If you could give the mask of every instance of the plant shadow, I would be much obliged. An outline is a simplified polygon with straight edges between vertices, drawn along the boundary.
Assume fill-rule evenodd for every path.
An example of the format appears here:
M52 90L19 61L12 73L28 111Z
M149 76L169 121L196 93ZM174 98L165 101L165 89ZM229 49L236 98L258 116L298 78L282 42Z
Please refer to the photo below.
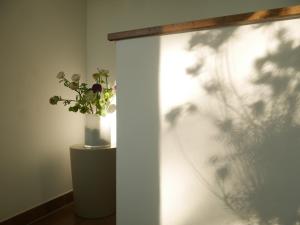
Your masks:
M254 91L246 94L240 92L241 88L236 86L235 79L238 74L231 74L229 79L224 78L222 72L211 75L210 79L205 81L201 80L201 70L206 61L201 58L192 66L186 69L186 73L199 81L201 91L205 93L206 98L216 102L217 108L211 108L211 114L207 118L213 125L217 131L214 141L222 143L223 149L222 154L211 155L207 160L208 164L214 172L213 183L209 183L209 188L213 187L212 193L220 199L226 208L248 225L300 225L300 181L299 177L300 165L300 71L300 44L297 40L289 36L289 30L281 26L274 34L272 38L278 43L275 49L268 51L262 56L255 59L253 73L247 83ZM238 33L238 28L228 27L230 28L196 33L190 38L187 49L192 52L203 47L208 48L217 55L221 48ZM176 129L177 124L192 113L201 113L202 109L206 107L196 102L191 102L174 107L165 116L165 121L170 124L170 129ZM253 29L264 29L268 31L269 24L253 26ZM198 169L196 173L202 173Z

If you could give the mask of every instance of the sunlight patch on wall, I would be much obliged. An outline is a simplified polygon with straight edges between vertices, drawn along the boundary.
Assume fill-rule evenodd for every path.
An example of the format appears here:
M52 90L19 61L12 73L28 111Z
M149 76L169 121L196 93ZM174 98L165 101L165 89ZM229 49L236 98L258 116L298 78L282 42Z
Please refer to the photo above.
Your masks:
M300 140L300 120L298 107L300 103L300 33L299 29L300 19L291 20L195 32L162 36L160 42L159 90L160 94L160 197L160 225L178 225L201 224L218 225L222 224L235 225L288 225L300 223L298 212L300 208L300 183L295 171L300 171Z
M115 111L111 113L110 113L106 116L108 116L108 121L110 124L111 128L110 133L111 131L111 139L110 144L111 142L111 147L113 147L113 148L117 146L117 130L116 115L116 111ZM116 105L116 97L115 95L112 99L112 100L111 104Z

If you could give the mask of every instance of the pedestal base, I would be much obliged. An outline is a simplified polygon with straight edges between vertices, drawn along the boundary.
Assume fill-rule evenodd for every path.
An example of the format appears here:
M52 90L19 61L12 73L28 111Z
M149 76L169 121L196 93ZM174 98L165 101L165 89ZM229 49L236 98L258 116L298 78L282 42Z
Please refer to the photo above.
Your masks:
M82 145L70 146L71 165L73 188L75 208L76 214L81 217L90 218L98 218L111 215L115 213L116 204L116 148L106 148L104 149L86 148Z

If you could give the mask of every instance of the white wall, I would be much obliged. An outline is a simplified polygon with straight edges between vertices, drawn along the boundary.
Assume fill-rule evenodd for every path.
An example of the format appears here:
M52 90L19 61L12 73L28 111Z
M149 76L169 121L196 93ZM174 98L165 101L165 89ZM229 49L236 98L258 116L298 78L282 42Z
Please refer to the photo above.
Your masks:
M57 72L61 70L71 73L85 73L85 25L86 9L84 0L29 0L25 1L11 0L0 0L0 75L1 79L0 86L0 135L0 221L33 207L71 190L71 181L68 145L83 142L83 120L81 115L69 113L63 106L52 107L48 102L49 97L55 94L69 95L70 92L59 85L55 77Z
M155 224L159 225L159 215L160 211L159 202L159 142L159 106L158 102L159 98L158 82L159 48L159 36L146 38L134 39L118 42L117 61L117 67L118 71L122 71L123 76L118 76L118 94L117 98L118 106L118 112L117 125L118 125L117 136L117 224L128 225L136 224L143 225L151 225Z
M156 54L151 51L151 46L156 46L160 43L151 43L147 46L143 47L139 50L135 48L133 55L125 55L121 53L117 56L118 66L118 71L116 71L115 43L107 42L107 33L150 26L187 21L204 18L234 14L262 9L282 7L299 4L298 0L275 0L271 1L265 0L231 0L222 2L217 0L201 0L177 1L167 0L163 1L129 0L87 0L87 72L92 73L98 65L107 68L117 75L119 80L118 113L118 129L117 178L117 225L130 225L134 224L145 225L157 224L159 217L158 183L159 175L157 169L159 163L158 152L158 134L158 120L155 114L149 114L149 109L155 109L158 102L156 88L152 89L146 85L151 85L157 81L157 65L150 68L146 64L145 71L140 66L142 62L137 58L136 51L143 57L143 50L150 51L151 56ZM153 76L153 80L146 76L142 77L151 83L132 80L138 77L138 73L144 75ZM130 46L130 41L123 41L119 47L124 50ZM145 91L140 90L140 85L144 85ZM139 88L137 93L133 93L135 88ZM136 66L137 73L132 70ZM137 60L136 64L133 59Z

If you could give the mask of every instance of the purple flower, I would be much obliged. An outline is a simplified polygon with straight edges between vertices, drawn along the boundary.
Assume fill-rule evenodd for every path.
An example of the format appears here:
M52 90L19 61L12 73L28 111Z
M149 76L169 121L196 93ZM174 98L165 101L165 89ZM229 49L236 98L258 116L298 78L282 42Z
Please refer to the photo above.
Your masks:
M102 90L102 86L100 84L96 83L92 86L92 89L94 93L99 92L103 91Z

